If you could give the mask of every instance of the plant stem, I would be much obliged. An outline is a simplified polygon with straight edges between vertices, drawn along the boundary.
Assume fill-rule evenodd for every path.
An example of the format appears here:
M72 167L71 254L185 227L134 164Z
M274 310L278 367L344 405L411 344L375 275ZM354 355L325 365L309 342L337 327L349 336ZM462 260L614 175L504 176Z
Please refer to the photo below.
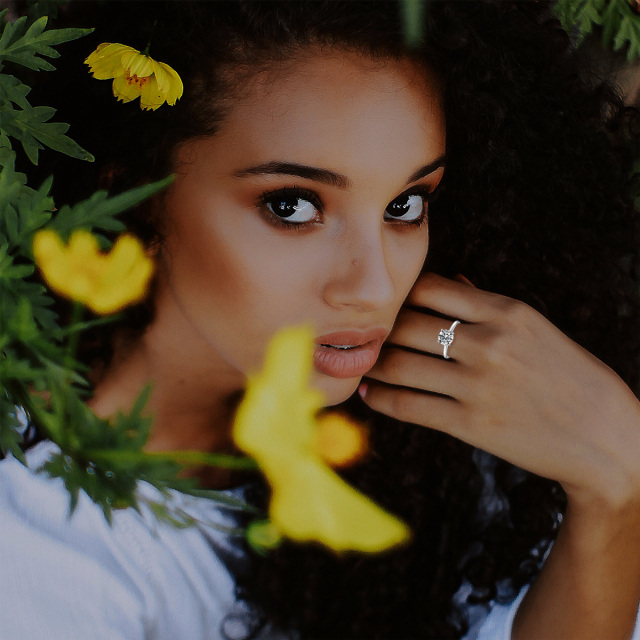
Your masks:
M94 461L102 460L108 462L124 461L129 462L143 461L150 458L169 462L174 462L187 466L212 466L230 469L249 470L257 470L257 464L253 459L246 457L212 453L190 450L181 450L164 452L148 451L132 451L95 449L82 452L86 457Z

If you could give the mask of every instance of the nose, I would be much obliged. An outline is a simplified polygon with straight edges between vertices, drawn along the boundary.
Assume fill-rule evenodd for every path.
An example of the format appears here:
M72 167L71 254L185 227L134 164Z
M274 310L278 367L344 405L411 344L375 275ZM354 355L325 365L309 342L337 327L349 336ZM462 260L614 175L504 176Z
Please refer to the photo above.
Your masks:
M336 245L333 263L328 271L328 276L325 282L323 294L326 302L332 307L349 307L355 310L365 312L381 309L393 302L395 294L395 287L391 267L385 246L383 230L379 227L368 229L347 229Z

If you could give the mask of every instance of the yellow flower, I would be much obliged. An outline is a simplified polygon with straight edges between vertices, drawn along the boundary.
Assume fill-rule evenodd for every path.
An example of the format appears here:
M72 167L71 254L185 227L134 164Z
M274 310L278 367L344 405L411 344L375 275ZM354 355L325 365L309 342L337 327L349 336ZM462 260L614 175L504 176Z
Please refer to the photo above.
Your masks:
M47 284L59 294L85 304L98 314L112 313L145 297L154 264L144 253L144 249L137 239L127 234L120 236L108 254L100 252L96 238L88 231L78 230L71 235L68 245L64 244L58 234L51 230L44 229L36 233L33 244L33 254Z
M348 485L328 466L315 448L317 423L315 416L323 403L322 393L307 387L312 368L313 336L311 330L305 327L293 327L275 335L268 347L263 370L249 379L245 397L237 413L234 425L234 438L239 447L255 458L272 487L269 515L272 522L283 535L301 541L318 541L337 551L355 550L377 552L406 541L410 535L406 525L374 504L371 500Z
M313 448L330 466L335 467L347 466L357 461L367 452L367 438L365 429L347 417L334 412L318 418L314 436Z
M116 43L102 43L86 58L85 63L89 66L94 78L101 79L113 79L113 94L119 101L128 102L140 96L140 105L142 109L156 109L166 101L171 106L182 96L183 90L182 82L177 72L167 64L159 62L131 47Z

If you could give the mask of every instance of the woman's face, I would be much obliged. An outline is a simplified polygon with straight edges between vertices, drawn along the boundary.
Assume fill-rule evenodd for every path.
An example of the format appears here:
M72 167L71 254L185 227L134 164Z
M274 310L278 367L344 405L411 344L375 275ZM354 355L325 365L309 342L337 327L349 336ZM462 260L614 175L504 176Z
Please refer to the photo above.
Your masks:
M211 370L236 375L241 387L245 376L260 368L266 344L277 329L310 322L317 337L313 385L325 393L328 405L338 403L353 393L362 375L373 365L381 344L422 267L428 248L427 198L442 178L445 146L444 119L435 82L407 61L372 62L354 54L322 54L307 57L284 69L252 78L215 136L186 143L176 153L176 178L166 197L167 235L164 254L165 274L157 311L161 314L172 307L174 344L201 344L197 351L184 357L211 364Z

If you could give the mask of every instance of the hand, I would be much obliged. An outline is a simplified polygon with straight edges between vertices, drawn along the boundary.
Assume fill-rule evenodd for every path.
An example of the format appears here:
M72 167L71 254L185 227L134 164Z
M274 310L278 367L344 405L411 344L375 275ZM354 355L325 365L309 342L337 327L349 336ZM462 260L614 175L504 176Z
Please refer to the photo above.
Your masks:
M398 419L441 430L537 474L559 481L573 502L603 503L614 508L640 502L640 404L631 391L613 371L583 349L526 304L429 273L418 279L380 357L367 379L364 401L374 409ZM452 321L432 315L431 310L462 322L455 328L455 338L448 350L449 360L442 359L443 347L436 341L440 330L449 328Z

